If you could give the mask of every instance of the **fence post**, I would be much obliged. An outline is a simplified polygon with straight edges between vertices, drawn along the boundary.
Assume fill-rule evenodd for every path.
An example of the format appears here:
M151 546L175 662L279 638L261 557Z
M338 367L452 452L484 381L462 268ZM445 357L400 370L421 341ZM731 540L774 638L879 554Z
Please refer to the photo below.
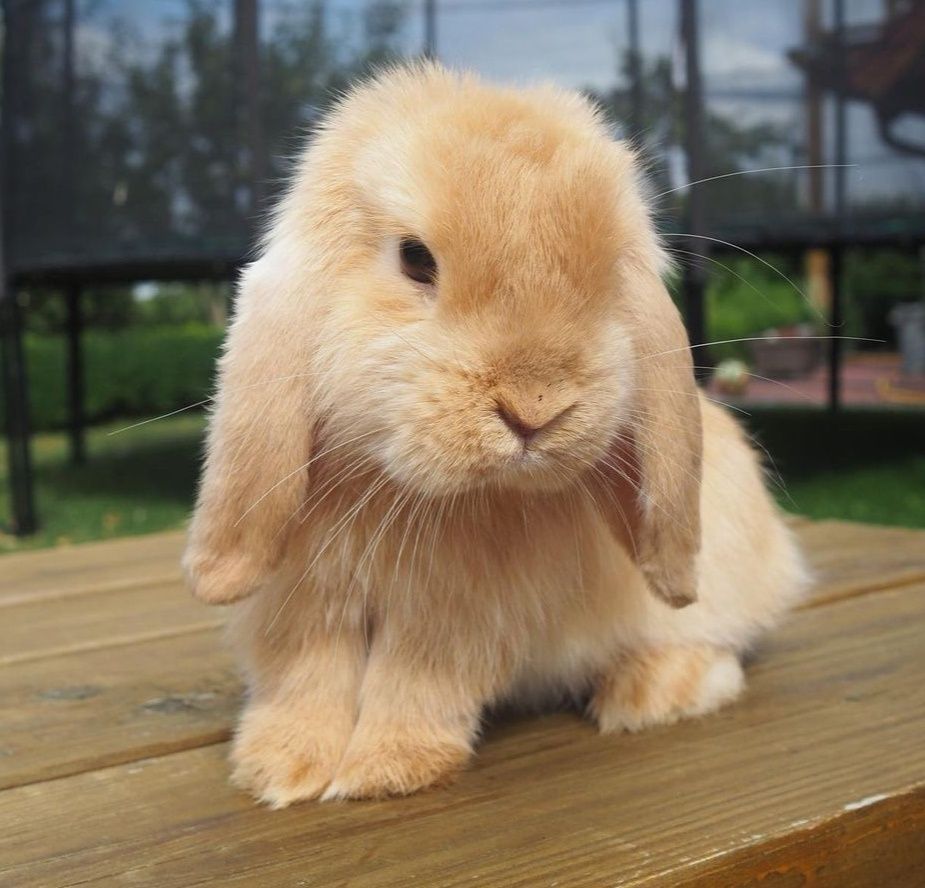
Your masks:
M685 148L688 182L696 182L704 177L703 152L703 99L700 62L699 13L697 0L680 0L680 27L685 56L685 83L684 100ZM705 296L706 274L702 263L695 258L708 255L709 251L702 237L705 227L704 206L700 190L695 185L687 191L686 229L690 236L686 248L695 262L685 262L682 287L686 323L691 344L699 344L706 341L704 300ZM695 373L700 380L707 375L710 362L707 348L696 351L695 364L702 365Z
M37 525L34 507L26 374L25 362L22 344L21 317L15 289L7 278L3 263L2 247L0 247L0 329L2 333L2 370L6 410L5 415L12 510L12 531L21 536L34 533Z
M847 146L846 105L844 83L845 73L844 16L844 0L834 0L833 11L837 66L834 132L835 154L834 185L835 243L831 250L831 313L830 322L833 336L829 341L829 409L834 412L841 408L841 374L843 351L842 333L844 293L844 246L846 199L845 165L847 158Z
M267 173L261 111L259 12L259 0L234 0L234 58L236 81L235 85L237 106L236 113L241 144L247 146L247 182L250 192L250 221L252 225L263 208Z
M4 22L7 39L2 61L2 89L5 105L0 120L0 341L0 365L5 405L5 424L8 447L9 486L11 495L11 528L16 535L27 535L35 532L37 524L34 506L26 367L23 349L21 313L16 290L6 264L9 253L6 234L9 229L8 219L18 204L12 197L16 181L10 170L14 152L14 126L22 93L12 89L15 52L19 48L12 36L17 30L14 26L19 10L4 4Z
M637 147L642 147L645 135L644 112L644 99L642 77L642 62L639 20L639 0L627 0L627 27L629 47L628 64L628 70L630 81L630 114L631 130L630 134Z
M69 284L66 291L67 313L67 382L69 415L68 419L70 459L73 464L81 464L85 462L86 455L84 429L84 374L82 344L82 331L83 325L81 299L82 292L79 284Z
M437 35L436 12L436 0L424 0L424 54L425 58L433 60L437 59Z

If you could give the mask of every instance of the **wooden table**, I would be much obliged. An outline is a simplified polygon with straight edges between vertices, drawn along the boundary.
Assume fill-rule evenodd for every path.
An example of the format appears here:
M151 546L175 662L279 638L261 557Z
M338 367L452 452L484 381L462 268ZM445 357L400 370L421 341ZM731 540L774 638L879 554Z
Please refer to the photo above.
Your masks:
M221 614L190 601L178 576L179 535L160 535L0 558L0 884L14 886L114 885L189 886L555 886L818 886L925 887L925 532L825 522L798 525L821 577L813 601L770 639L749 667L750 689L743 701L715 716L633 736L603 737L573 713L512 720L489 727L476 762L452 788L385 803L304 804L277 813L261 808L227 784L226 742L241 690L220 640Z

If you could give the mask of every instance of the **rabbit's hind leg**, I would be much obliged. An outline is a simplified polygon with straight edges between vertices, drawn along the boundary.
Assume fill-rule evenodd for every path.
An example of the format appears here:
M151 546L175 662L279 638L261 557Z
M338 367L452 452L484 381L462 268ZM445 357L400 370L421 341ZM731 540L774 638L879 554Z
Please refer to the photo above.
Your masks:
M707 645L655 647L622 652L600 677L588 709L602 732L635 731L713 712L738 697L745 687L744 674L737 654L732 651Z

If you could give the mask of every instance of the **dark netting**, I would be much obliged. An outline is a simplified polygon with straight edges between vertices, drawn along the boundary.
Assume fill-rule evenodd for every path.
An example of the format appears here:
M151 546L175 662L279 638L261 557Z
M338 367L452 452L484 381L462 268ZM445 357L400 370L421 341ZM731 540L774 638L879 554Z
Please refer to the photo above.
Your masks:
M425 45L427 3L352 0L6 0L5 120L9 260L14 270L122 265L157 276L159 263L233 261L245 252L261 210L286 174L286 163L331 97L375 63L420 53ZM922 236L925 198L925 3L872 0L845 2L842 28L835 19L836 0L780 0L764 3L711 0L700 4L699 47L703 108L699 125L699 176L715 176L755 168L851 163L843 178L843 211L839 211L839 174L830 170L786 170L717 180L705 192L698 230L751 246L916 239ZM438 55L450 64L474 67L495 78L524 82L544 77L589 92L601 102L621 135L632 136L645 150L664 226L689 231L686 150L690 122L684 115L686 77L678 0L438 0L432 29ZM847 96L839 130L837 92Z
M701 5L702 62L705 101L703 175L719 175L734 169L805 165L849 164L848 169L789 170L727 179L710 184L705 218L708 226L757 245L830 240L881 242L922 236L925 185L925 4L863 0L844 3L840 26L834 1L810 0L800 3L745 4L731 0L715 0ZM837 96L841 91L845 98L841 124Z
M840 29L834 0L811 0L744 3L739 0L710 0L699 4L699 49L703 110L699 126L699 177L712 177L745 170L849 164L844 173L844 210L839 212L838 175L833 169L785 169L716 180L704 191L702 227L713 235L752 246L787 247L834 241L873 242L921 238L925 228L925 46L925 3L860 0L844 3ZM617 134L633 136L645 148L663 222L670 229L685 226L688 122L682 109L687 83L678 0L647 0L643 2L446 0L438 4L438 54L452 64L470 65L495 77L523 82L545 77L586 91L598 99L612 117ZM843 139L839 146L836 95L845 92Z
M384 2L345 3L207 0L6 0L6 63L7 203L10 261L14 271L117 265L155 276L161 263L235 260L245 252L261 210L286 173L286 164L331 98L372 65L403 55L410 19L403 4Z

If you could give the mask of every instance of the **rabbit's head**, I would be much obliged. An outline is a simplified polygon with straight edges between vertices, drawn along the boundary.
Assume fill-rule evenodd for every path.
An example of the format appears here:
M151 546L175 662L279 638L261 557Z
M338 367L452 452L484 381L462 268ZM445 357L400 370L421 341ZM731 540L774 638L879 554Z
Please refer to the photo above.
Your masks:
M260 536L259 524L298 505L312 461L338 449L366 459L397 484L437 497L479 489L555 492L580 485L593 495L616 531L627 539L654 591L675 605L693 601L699 535L700 415L684 327L660 279L664 261L639 185L634 158L628 147L613 141L592 106L581 97L549 87L523 91L497 89L431 65L393 71L357 89L331 114L304 155L273 220L262 257L247 270L223 368L222 389L193 538L224 540L246 552ZM262 426L249 433L243 402L264 408ZM231 529L223 505L230 498L250 512ZM258 390L260 378L293 377ZM260 394L238 399L234 390L250 386ZM228 450L238 450L238 471L232 474ZM261 438L256 450L244 440L247 433ZM261 553L265 570L275 556Z

